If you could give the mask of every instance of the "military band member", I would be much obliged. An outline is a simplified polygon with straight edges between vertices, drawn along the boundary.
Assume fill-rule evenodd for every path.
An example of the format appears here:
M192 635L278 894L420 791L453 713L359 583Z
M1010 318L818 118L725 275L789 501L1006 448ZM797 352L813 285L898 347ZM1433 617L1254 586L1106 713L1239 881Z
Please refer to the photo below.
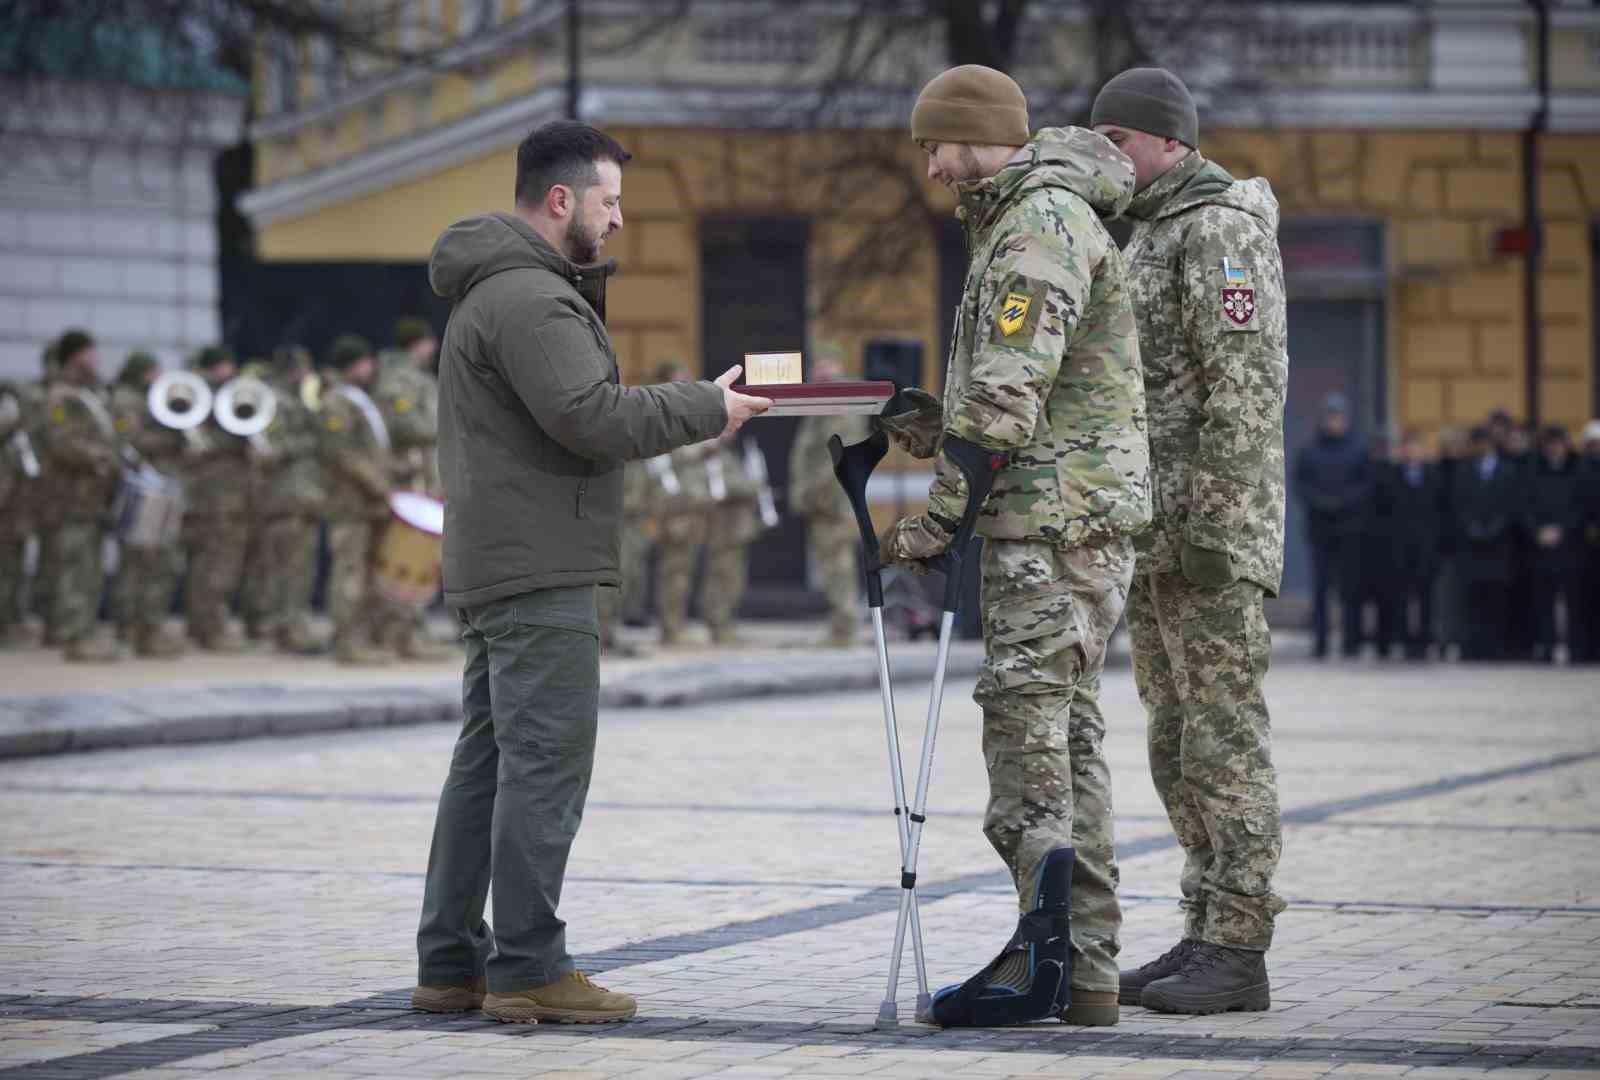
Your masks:
M260 502L263 524L260 546L264 562L260 594L261 636L285 652L303 654L320 652L325 646L311 626L310 605L316 570L320 518L324 510L321 453L321 425L303 390L312 373L312 356L304 347L291 345L275 349L266 377L275 399L274 417L263 438L271 448L270 485Z
M123 655L113 632L98 625L97 613L104 580L101 558L106 519L122 475L119 441L98 372L99 356L95 340L81 330L68 330L57 343L58 375L46 396L41 452L50 476L48 499L52 505L54 526L45 540L59 575L53 595L50 622L57 631L68 661L114 661Z
M1281 848L1279 805L1263 681L1271 655L1262 598L1278 591L1282 572L1285 483L1283 416L1288 367L1285 298L1277 235L1279 207L1265 179L1238 180L1200 153L1196 107L1181 79L1160 68L1127 70L1107 83L1093 106L1092 124L1134 161L1137 191L1127 211L1135 230L1125 250L1144 366L1157 513L1153 527L1138 538L1138 565L1127 609L1137 688L1147 711L1151 774L1187 858L1180 882L1187 921L1179 944L1157 960L1121 974L1121 1000L1160 1011L1196 1013L1267 1009L1270 998L1264 954L1284 903L1271 887Z
M748 582L749 547L765 529L759 507L760 485L746 470L744 456L735 437L713 441L701 465L708 473L708 489L714 501L707 520L705 572L701 596L701 610L713 645L731 646L743 643L735 627L736 612Z
M619 570L624 582L620 588L598 588L597 605L602 647L616 655L633 656L639 654L637 649L620 641L617 635L617 624L629 613L637 610L647 571L648 555L655 529L652 514L654 484L647 463L642 460L630 460L623 465L623 515L620 539Z
M212 416L200 427L205 445L193 455L185 471L186 508L181 532L187 555L186 608L188 637L203 650L222 653L240 652L247 646L244 635L228 613L241 584L250 523L250 486L245 482L250 466L248 440L226 433ZM215 392L236 375L238 367L229 348L216 344L201 350L193 366Z
M41 467L33 435L42 413L43 384L20 381L0 381L0 649L26 648L34 644L35 636L28 624L24 603L27 587L25 560L27 540L33 534L35 511L41 488Z
M833 648L853 645L859 620L860 574L857 555L858 527L847 497L835 477L828 442L836 433L847 446L868 436L868 425L864 417L847 415L820 415L801 418L790 454L788 504L790 511L804 521L811 555L829 604L829 630L822 644ZM820 347L811 376L813 382L835 382L844 377L836 348Z
M399 319L395 329L396 348L384 352L371 396L382 412L392 444L391 462L393 489L413 491L438 497L442 495L437 466L438 422L438 388L434 371L438 345L430 326L419 318ZM435 659L455 653L453 647L430 640L426 627L424 606L390 602L384 621L387 641L401 656L410 659Z
M114 608L122 637L139 657L172 658L186 652L183 638L167 629L166 618L174 599L181 568L181 551L175 543L137 548L126 543L122 545ZM111 406L115 427L124 444L133 449L142 463L173 479L180 479L188 441L183 432L162 425L149 411L149 388L161 370L159 362L149 352L135 351L128 356L112 390Z
M353 334L336 339L329 358L333 374L322 394L320 445L332 561L329 584L329 611L334 624L333 646L336 660L346 664L379 664L392 659L392 652L375 648L386 609L370 583L377 541L390 512L388 500L393 472L391 438L381 412L368 393L377 375L377 362L369 343Z

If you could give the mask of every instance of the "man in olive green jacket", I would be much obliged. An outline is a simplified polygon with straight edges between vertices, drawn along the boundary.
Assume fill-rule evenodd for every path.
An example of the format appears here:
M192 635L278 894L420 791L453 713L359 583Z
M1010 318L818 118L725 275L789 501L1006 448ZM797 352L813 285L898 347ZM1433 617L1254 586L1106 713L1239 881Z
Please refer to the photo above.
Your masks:
M428 1011L458 1011L478 1006L504 1021L604 1022L628 1019L637 1010L633 998L597 987L573 967L556 908L592 771L598 708L598 627L595 586L618 586L623 463L732 431L771 403L730 391L737 367L715 382L624 388L604 321L604 286L614 264L597 262L605 237L621 227L621 167L630 155L609 136L579 122L557 121L537 129L517 148L516 211L474 217L449 227L436 243L428 271L434 291L453 304L440 358L440 467L447 497L443 565L446 601L457 610L466 652L462 730L440 799L418 932L419 980L412 1003ZM491 888L497 925L491 930L481 918Z

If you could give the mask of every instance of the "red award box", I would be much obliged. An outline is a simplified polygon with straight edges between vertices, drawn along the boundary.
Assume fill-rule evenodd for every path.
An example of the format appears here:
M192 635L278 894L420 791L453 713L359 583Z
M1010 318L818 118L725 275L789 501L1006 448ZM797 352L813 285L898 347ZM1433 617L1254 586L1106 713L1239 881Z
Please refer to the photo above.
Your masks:
M774 405L763 415L770 417L843 414L878 414L894 392L894 384L887 381L839 381L837 382L739 385L734 388L743 394L771 399Z

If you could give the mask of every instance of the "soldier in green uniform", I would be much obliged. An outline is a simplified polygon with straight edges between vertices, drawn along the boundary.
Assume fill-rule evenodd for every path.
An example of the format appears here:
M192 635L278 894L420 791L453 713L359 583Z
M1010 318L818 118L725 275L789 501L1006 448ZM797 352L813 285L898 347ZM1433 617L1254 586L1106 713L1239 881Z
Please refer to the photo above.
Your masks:
M860 441L868 435L868 424L863 417L848 415L805 416L800 421L790 455L788 509L804 521L813 562L819 574L830 609L829 631L821 644L831 647L847 647L853 644L861 616L859 608L860 578L857 556L858 529L850 504L834 475L828 441L836 433L846 445ZM836 347L820 346L811 376L813 382L837 381L843 377Z
M913 564L944 552L966 505L966 482L946 455L951 448L1007 455L976 521L984 540L981 570L985 659L974 697L983 710L983 748L991 787L984 831L1013 874L1023 915L1015 935L993 962L961 987L942 990L934 1001L934 1018L944 1024L1011 1023L1055 1015L1072 1024L1116 1024L1120 925L1110 779L1102 748L1105 725L1098 701L1106 645L1124 605L1134 568L1133 537L1151 517L1148 447L1138 344L1122 257L1100 220L1121 213L1133 191L1133 165L1103 137L1081 128L1043 129L1030 139L1025 98L1011 78L970 64L944 72L923 89L912 114L912 134L928 153L928 175L955 191L972 256L953 336L942 401L886 421L917 450L942 445L927 512L898 521L884 537L885 559Z
M1182 80L1160 68L1127 70L1106 84L1095 101L1092 123L1134 160L1138 190L1127 212L1136 225L1126 251L1143 355L1158 512L1154 527L1139 540L1137 572L1127 607L1137 689L1147 710L1150 771L1186 857L1181 883L1186 920L1181 942L1161 958L1121 974L1122 1000L1165 1012L1203 1013L1269 1008L1270 994L1264 954L1284 903L1271 888L1281 849L1279 805L1263 683L1271 652L1262 596L1278 592L1282 572L1284 509L1283 413L1288 369L1285 294L1277 239L1278 205L1265 179L1238 180L1199 153L1196 108Z
M262 562L257 602L260 637L286 653L305 654L320 652L324 646L311 626L310 605L316 569L319 521L325 507L320 456L321 428L301 389L312 373L312 357L304 347L291 345L274 350L266 377L275 399L273 422L263 434L269 457L269 482L257 508L263 522L259 544Z
M707 516L713 506L703 462L713 444L709 441L673 449L660 471L657 490L659 558L657 580L657 606L660 645L670 647L682 644L687 623L696 559L706 535ZM685 382L690 378L685 364L670 358L657 364L656 377L657 382Z
M166 616L172 603L180 571L181 553L176 544L138 548L123 542L114 606L121 635L140 657L167 658L183 655L185 648L182 638L166 629ZM117 434L144 464L170 477L179 478L188 440L183 432L163 426L151 415L148 406L149 387L161 370L158 360L148 352L138 351L129 354L112 388L111 409Z
M28 626L23 605L26 588L25 558L27 541L33 530L33 510L38 497L41 468L32 434L42 412L43 385L0 380L0 649L26 648L34 644L35 637Z
M50 476L49 495L55 526L46 540L59 575L52 601L50 622L57 631L67 659L77 661L114 661L123 656L114 634L98 624L97 613L104 580L101 558L108 512L122 475L119 441L98 372L98 350L94 339L81 330L68 330L57 342L58 376L47 393L40 451Z
M438 423L438 390L435 372L437 341L427 321L409 316L398 321L394 332L396 348L384 351L371 395L382 413L392 444L391 462L393 489L422 492L437 498L442 496L437 463ZM414 659L435 659L455 653L453 647L431 640L427 632L424 607L389 602L384 620L389 642L403 658Z
M62 643L60 632L54 621L54 595L59 576L53 533L59 523L58 503L51 495L48 480L48 463L41 452L45 438L46 411L44 405L51 388L59 378L58 341L52 341L43 351L41 358L41 378L35 383L20 384L25 393L24 431L36 455L40 472L39 483L31 488L32 493L24 508L26 521L36 542L36 568L29 592L28 608L42 619L42 643L48 647L59 647Z
M248 440L224 432L212 416L200 429L204 440L186 468L185 491L187 503L181 534L187 557L186 608L187 631L191 640L203 650L222 653L240 652L246 647L245 637L228 613L241 584L250 527L250 486L241 479L249 477L250 451ZM224 345L204 347L195 358L194 367L214 391L234 377L238 369L232 352Z
M707 519L705 539L706 558L701 607L712 644L730 646L743 643L734 626L736 610L748 583L748 548L764 529L759 504L760 484L748 473L740 446L732 437L713 441L702 463L714 504Z
M635 656L638 650L621 642L617 636L617 625L623 615L638 608L638 597L644 583L653 528L652 511L654 485L645 460L631 460L623 464L623 513L619 555L619 571L624 581L620 589L600 588L597 592L597 606L602 647L618 655Z
M379 533L389 514L388 498L393 472L391 438L380 410L368 392L377 376L377 360L368 342L354 335L343 335L333 343L329 365L334 373L321 396L320 449L324 481L332 563L329 582L329 606L334 625L333 647L337 661L347 664L378 664L392 659L393 652L374 648L386 609L370 583Z

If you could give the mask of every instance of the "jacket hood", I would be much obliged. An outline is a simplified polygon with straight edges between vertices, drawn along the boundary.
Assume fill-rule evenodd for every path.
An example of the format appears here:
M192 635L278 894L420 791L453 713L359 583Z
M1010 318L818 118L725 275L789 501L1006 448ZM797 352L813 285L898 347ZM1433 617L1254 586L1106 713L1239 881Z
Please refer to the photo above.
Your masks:
M1197 149L1167 173L1148 185L1135 196L1128 210L1130 217L1147 220L1170 217L1202 204L1223 206L1242 211L1259 219L1275 236L1280 222L1279 205L1267 180L1259 177L1246 180L1237 180L1218 164L1204 158Z
M593 306L603 311L604 278L615 270L615 259L584 267L573 262L550 245L522 220L507 213L495 213L466 219L449 226L435 243L429 262L429 282L436 294L454 304L483 279L507 270L528 268L545 270L564 279L590 299L597 278L602 302Z
M1082 127L1042 128L998 173L989 178L960 184L961 204L979 227L989 224L997 211L1036 189L1062 188L1085 200L1102 218L1111 219L1121 214L1133 196L1134 168L1131 161L1105 137Z

